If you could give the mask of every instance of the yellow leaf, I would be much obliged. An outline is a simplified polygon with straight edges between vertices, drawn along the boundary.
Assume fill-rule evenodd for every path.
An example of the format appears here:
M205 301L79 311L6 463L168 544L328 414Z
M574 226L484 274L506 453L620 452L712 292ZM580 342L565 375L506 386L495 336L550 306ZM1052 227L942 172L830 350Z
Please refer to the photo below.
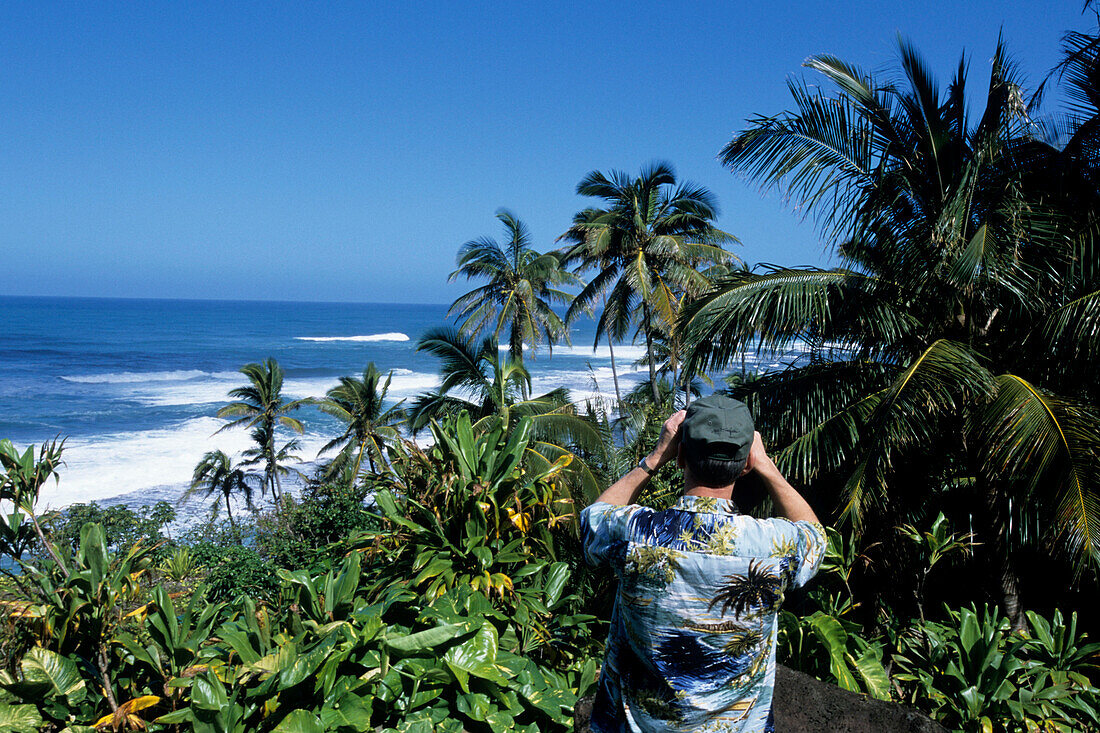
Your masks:
M527 512L521 513L516 513L513 509L509 508L507 509L511 523L518 528L522 533L526 534L530 526L530 516Z
M145 618L149 604L145 604L124 615L124 618L128 618L137 617L141 620Z
M144 695L133 699L123 704L120 709L123 708L127 709L127 712L133 712L151 707L160 702L161 698L153 695Z

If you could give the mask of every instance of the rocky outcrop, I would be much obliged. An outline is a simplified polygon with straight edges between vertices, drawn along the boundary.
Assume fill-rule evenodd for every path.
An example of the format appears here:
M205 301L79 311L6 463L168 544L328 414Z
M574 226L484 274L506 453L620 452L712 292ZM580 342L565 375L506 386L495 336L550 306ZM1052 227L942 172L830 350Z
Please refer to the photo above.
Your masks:
M776 674L776 686L773 703L776 733L947 733L942 726L914 710L892 703L870 699L779 665ZM579 733L589 733L588 720L591 714L593 698L587 697L578 702L575 708L575 730Z
M777 669L773 704L776 733L947 733L943 727L920 713L900 705L867 698L780 665Z

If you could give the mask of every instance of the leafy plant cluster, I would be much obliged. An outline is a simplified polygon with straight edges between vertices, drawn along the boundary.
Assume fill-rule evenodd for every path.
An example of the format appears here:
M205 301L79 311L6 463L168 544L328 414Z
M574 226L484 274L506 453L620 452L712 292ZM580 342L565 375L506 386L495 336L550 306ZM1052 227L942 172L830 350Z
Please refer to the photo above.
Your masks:
M1067 620L1059 609L1049 618L1027 610L1025 632L1014 633L1007 618L994 607L943 607L938 621L925 618L922 599L918 599L921 615L906 621L904 615L884 610L870 631L859 619L860 604L852 594L849 582L854 567L865 559L857 554L854 540L829 527L827 551L819 582L794 607L780 612L779 661L818 677L833 680L841 687L880 699L899 701L922 710L949 729L961 731L1014 730L1070 731L1091 730L1100 725L1100 643L1088 643L1087 634L1079 631L1076 612ZM970 536L950 532L942 513L927 532L921 533L906 525L897 530L915 544L929 575L936 565L969 553Z
M570 564L557 558L558 533L569 533L572 509L555 491L566 459L534 473L521 466L533 430L527 419L513 432L474 433L467 417L432 426L436 447L404 455L374 497L379 515L318 555L326 569L275 567L270 576L252 577L250 556L261 557L257 550L240 545L215 561L209 545L178 546L157 559L158 542L113 549L101 524L86 523L75 546L44 536L44 552L21 558L5 553L21 570L12 574L10 613L35 639L0 675L0 728L17 731L58 730L336 731L565 730L576 698L595 683L601 628L596 618L579 611L580 599L570 591ZM2 499L20 498L30 527L37 523L33 508L38 489L57 469L59 453L32 454L32 471L7 470ZM170 593L171 583L193 577L207 563L206 581L189 592ZM340 510L343 500L320 504Z

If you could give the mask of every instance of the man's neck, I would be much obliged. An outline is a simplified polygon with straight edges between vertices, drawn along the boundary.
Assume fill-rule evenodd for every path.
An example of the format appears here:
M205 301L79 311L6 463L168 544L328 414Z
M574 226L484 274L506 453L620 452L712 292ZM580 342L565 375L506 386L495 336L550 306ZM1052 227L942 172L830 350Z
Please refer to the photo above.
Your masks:
M706 497L731 500L734 488L732 485L724 488L714 488L702 486L689 486L685 488L684 495L691 496Z

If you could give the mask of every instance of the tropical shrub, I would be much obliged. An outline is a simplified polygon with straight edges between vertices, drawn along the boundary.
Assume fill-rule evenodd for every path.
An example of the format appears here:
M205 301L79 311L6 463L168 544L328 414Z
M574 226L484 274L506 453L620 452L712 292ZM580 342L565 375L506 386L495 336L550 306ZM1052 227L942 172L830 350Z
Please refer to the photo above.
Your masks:
M159 501L152 505L134 510L122 505L102 507L95 502L71 505L47 522L47 532L53 541L70 545L75 549L79 544L82 528L89 522L102 526L108 547L112 549L127 548L140 541L148 545L156 544L165 538L166 527L175 520L176 513L171 504L165 501Z
M157 569L165 577L177 583L181 583L197 574L199 566L191 552L187 547L178 547L170 553Z
M369 479L355 485L335 483L308 484L298 499L286 497L279 514L264 514L258 518L255 542L258 552L278 567L293 569L306 569L316 573L322 572L341 558L347 549L347 538L365 530L380 527L381 521L377 514L368 509L366 502L376 489L389 485L382 479L369 475Z
M904 701L927 710L931 716L953 730L986 731L998 728L1029 730L1078 731L1100 726L1100 692L1083 672L1093 664L1098 645L1083 645L1084 637L1075 635L1076 617L1070 629L1052 633L1050 623L1032 613L1028 616L1034 638L1010 633L1008 620L994 608L985 607L980 613L974 608L945 609L946 621L917 623L901 638L901 648L893 658ZM1053 661L1064 669L1047 666Z
M212 601L231 601L242 595L265 600L273 600L278 586L275 567L255 550L249 547L239 546L222 548L216 562L210 570L206 578L207 597Z

